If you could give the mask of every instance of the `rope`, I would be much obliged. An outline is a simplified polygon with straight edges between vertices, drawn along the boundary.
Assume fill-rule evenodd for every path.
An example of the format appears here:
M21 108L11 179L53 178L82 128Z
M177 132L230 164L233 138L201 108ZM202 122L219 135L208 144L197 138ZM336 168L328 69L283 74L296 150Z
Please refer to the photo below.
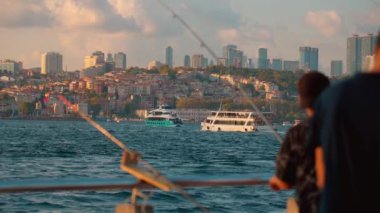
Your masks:
M210 48L207 44L190 26L187 22L172 9L165 3L161 0L156 0L173 15L173 18L178 19L181 24L184 25L185 28L190 31L193 36L200 42L202 48L203 46L207 51L214 59L218 64L218 58L214 51ZM252 108L256 111L261 118L270 128L270 129L273 133L277 141L281 144L283 140L281 136L278 133L273 126L267 119L259 109L248 96L247 94L242 88L238 87L239 91L243 94L243 97L247 99ZM235 86L235 82L231 82L227 81L232 85L230 86Z

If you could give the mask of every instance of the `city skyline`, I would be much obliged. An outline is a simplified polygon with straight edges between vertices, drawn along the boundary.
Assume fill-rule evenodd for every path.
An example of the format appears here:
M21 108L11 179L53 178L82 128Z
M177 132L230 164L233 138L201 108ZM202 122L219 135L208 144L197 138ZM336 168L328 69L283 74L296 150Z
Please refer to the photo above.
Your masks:
M212 58L187 31L163 8L156 1L140 0L77 1L73 0L59 1L13 1L5 0L0 3L2 10L0 17L1 44L3 48L0 52L1 59L11 59L24 62L24 67L38 67L42 53L52 51L61 53L64 57L64 66L71 70L80 70L83 65L83 57L96 50L100 50L106 53L113 52L124 52L128 54L128 65L145 67L150 60L165 61L165 55L161 53L169 44L175 51L174 66L183 65L183 56L187 54L202 54L208 58ZM235 44L250 58L257 59L257 50L262 47L268 49L268 58L281 58L285 60L298 60L299 46L311 46L319 48L321 69L328 73L331 60L346 60L346 39L354 34L377 33L380 16L380 5L374 1L339 0L332 2L325 0L316 2L295 0L283 1L275 1L277 7L273 7L273 2L248 2L240 0L211 0L206 2L198 0L189 1L165 1L191 25L218 55L222 57L222 47L228 44ZM288 4L298 5L289 9ZM12 7L12 13L6 9ZM272 14L283 14L287 17Z

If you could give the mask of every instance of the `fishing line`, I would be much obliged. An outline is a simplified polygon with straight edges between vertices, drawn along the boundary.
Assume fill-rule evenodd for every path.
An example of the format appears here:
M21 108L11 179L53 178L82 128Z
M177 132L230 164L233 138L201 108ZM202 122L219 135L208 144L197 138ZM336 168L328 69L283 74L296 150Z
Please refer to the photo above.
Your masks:
M217 63L218 64L219 62L218 57L215 53L199 35L192 29L188 23L171 8L165 3L161 0L157 0L159 3L171 13L172 13L174 19L176 19L188 30L189 30L192 35L197 39L201 46L202 47L206 49L208 53L212 56ZM242 93L244 98L247 99L252 108L254 109L259 116L265 123L265 124L269 126L270 129L273 133L277 141L281 144L283 140L281 136L278 133L273 126L267 119L260 110L253 102L246 93L243 88L239 87L237 87L241 93ZM231 82L227 81L233 86L235 86L235 82Z

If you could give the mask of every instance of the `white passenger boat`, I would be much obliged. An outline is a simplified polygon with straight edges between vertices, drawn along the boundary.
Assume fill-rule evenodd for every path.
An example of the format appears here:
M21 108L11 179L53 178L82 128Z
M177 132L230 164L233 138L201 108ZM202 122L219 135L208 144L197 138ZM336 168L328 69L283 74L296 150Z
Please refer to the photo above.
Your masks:
M171 107L166 105L162 105L157 109L151 110L145 120L145 125L152 126L175 126L180 127L183 123L182 121L172 109Z
M257 130L254 124L254 117L252 112L247 112L227 111L213 111L211 115L207 117L205 121L201 123L201 131L215 131L236 132L253 132Z

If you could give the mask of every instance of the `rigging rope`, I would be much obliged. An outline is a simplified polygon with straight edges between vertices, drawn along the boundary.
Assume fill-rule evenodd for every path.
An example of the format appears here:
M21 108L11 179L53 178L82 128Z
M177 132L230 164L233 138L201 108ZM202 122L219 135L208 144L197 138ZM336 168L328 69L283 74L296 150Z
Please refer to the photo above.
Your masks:
M172 13L174 19L177 19L186 29L190 31L193 36L200 42L201 46L205 48L209 54L213 57L217 64L219 60L217 55L215 53L199 35L192 29L188 23L171 8L165 3L161 0L157 0L159 3L171 13ZM273 126L263 114L260 110L253 102L248 96L246 92L241 87L237 87L239 90L248 101L251 106L258 114L263 121L269 126L275 137L277 141L281 144L283 140L281 136L278 133ZM233 82L229 83L233 86L235 86L235 82Z

